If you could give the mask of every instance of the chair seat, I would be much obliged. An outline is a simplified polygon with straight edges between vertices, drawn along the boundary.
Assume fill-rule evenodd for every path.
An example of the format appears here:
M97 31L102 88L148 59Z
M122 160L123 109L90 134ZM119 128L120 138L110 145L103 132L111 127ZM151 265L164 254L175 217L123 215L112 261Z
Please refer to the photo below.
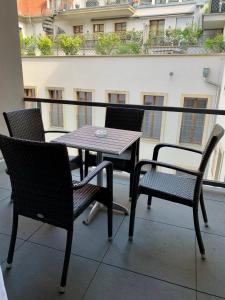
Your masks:
M73 209L74 217L76 217L84 210L93 202L93 197L99 193L101 189L101 187L89 184L87 184L82 188L73 191ZM73 184L80 183L77 181L73 181Z
M179 202L186 205L191 206L193 201L195 185L196 181L196 177L184 175L185 176L179 175L171 174L154 171L149 171L151 172L147 172L141 180L139 185L141 193L147 192L151 189L151 195L160 198L164 198L173 201Z

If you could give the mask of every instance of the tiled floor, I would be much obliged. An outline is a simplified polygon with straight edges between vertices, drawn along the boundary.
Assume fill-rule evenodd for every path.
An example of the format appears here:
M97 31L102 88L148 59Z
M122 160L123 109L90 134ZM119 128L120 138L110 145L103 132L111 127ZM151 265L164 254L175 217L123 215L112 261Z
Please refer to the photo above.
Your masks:
M1 171L0 176L0 259L9 300L44 300L67 299L103 300L120 299L139 300L158 299L181 300L186 299L209 300L225 298L225 192L216 191L206 191L205 196L210 226L208 229L201 225L206 248L207 260L202 261L196 244L191 209L154 198L151 211L146 209L146 198L141 196L138 204L136 216L134 242L128 242L128 232L129 218L118 214L114 214L114 238L112 242L107 242L106 216L105 212L101 212L93 222L88 226L83 225L82 221L88 213L86 211L75 223L75 229L68 280L67 290L64 295L59 295L57 289L61 274L65 243L65 231L24 218L20 218L17 244L12 271L5 271L5 264L10 237L11 227L12 204L10 202L10 184L7 176ZM127 179L116 177L114 181L114 192L116 200L129 207Z

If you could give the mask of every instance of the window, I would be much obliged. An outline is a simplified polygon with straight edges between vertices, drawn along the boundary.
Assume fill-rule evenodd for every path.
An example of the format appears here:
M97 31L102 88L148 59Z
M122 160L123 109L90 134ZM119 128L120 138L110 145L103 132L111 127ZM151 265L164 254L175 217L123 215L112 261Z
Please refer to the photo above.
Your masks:
M119 23L115 23L115 32L122 32L126 31L126 22L123 22Z
M143 130L143 137L146 138L155 139L159 140L160 138L161 129L162 117L162 112L158 111L154 111L146 110L144 114L143 125L142 132ZM144 105L159 106L163 106L164 100L164 96L146 95L144 95Z
M83 25L75 25L77 26L73 26L73 31L75 35L80 34L84 33L83 32Z
M108 93L108 102L111 103L121 104L125 104L126 100L126 94L124 93Z
M85 125L92 125L92 108L88 106L78 106L77 123L78 128L79 128ZM92 92L78 91L77 90L76 95L77 101L82 101L91 102L92 100Z
M159 36L163 35L164 33L165 20L150 20L150 32L152 35Z
M34 98L36 97L36 93L35 88L24 88L24 97L29 98ZM33 102L25 102L25 108L27 109L31 108L35 108L37 107L37 103Z
M204 128L205 120L205 115L201 114L183 113L182 118L180 137L180 142L183 143L202 144L202 140ZM201 108L203 109L207 107L207 103L208 99L206 98L184 97L184 107L193 108Z
M155 0L155 4L165 4L166 2L166 0Z
M176 21L176 28L181 29L185 29L187 27L192 25L193 23L193 18L191 17L183 17L181 18L177 18Z
M49 117L50 121L50 127L63 127L63 106L58 104L50 104L50 113ZM48 94L50 99L58 100L62 100L62 94L63 90L61 89L48 89Z
M98 33L102 32L103 34L104 30L104 24L94 24L93 27L93 31L94 33Z

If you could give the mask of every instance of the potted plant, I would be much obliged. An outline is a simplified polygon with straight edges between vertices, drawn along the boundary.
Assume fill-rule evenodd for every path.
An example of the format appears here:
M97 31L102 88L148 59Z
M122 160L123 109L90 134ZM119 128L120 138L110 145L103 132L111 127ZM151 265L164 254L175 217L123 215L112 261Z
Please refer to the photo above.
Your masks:
M47 36L39 36L39 38L37 40L37 46L40 51L42 55L52 55L53 51L53 42L51 38Z
M61 50L67 55L76 55L80 48L81 40L82 39L78 36L73 36L75 37L64 35L66 34L61 34L63 35L58 36L58 43Z

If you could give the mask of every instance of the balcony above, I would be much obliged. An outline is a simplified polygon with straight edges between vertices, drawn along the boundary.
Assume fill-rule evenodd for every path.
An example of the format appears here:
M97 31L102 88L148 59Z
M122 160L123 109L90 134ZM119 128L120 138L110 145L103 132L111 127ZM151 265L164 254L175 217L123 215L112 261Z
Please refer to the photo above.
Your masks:
M65 18L74 18L75 16L81 18L91 17L94 18L112 18L116 16L117 17L129 17L133 15L135 11L135 9L132 5L132 3L128 0L89 0L83 1L81 0L71 8L69 9L65 9L61 10L56 14L59 14Z
M223 29L225 25L225 12L221 13L213 13L207 14L203 16L203 28L206 29Z

